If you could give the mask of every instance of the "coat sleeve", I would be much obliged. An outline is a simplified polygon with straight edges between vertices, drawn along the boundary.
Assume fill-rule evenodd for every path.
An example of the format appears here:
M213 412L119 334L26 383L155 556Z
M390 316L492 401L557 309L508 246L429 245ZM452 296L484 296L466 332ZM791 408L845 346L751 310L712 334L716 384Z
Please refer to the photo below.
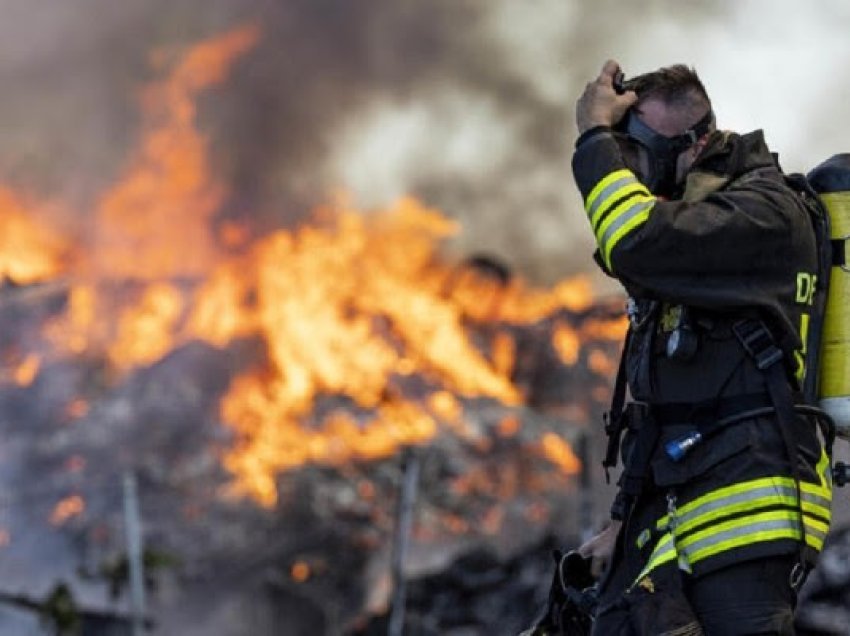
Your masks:
M652 195L626 166L611 133L601 132L581 141L573 158L574 175L584 198L585 210L598 246L598 261L631 291L636 290L659 297L698 304L737 305L752 301L756 287L768 281L787 277L795 210L781 181L755 176L711 194L695 202L662 200Z

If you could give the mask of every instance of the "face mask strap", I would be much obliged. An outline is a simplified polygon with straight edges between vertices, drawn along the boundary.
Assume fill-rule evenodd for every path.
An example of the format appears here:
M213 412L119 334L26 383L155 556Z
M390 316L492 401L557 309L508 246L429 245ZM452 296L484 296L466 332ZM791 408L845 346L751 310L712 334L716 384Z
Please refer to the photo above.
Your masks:
M708 133L714 120L714 116L713 112L711 109L692 127L679 136L669 138L672 147L678 154L695 144L698 140Z

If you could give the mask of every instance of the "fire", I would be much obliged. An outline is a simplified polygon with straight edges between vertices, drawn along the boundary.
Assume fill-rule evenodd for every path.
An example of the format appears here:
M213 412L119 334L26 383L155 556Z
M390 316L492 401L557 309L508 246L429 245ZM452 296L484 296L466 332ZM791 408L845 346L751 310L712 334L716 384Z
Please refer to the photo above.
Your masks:
M291 566L290 573L291 579L297 583L303 583L308 580L311 574L311 569L308 563L301 561L297 561Z
M50 523L57 526L65 523L72 518L81 515L85 510L85 501L80 495L71 495L58 502L54 508L50 516Z
M272 235L258 246L250 271L257 271L256 316L269 352L269 367L237 380L221 405L224 419L234 425L244 438L225 461L238 475L254 475L242 485L267 504L274 501L271 476L306 461L340 461L351 458L372 458L394 453L398 445L423 442L433 436L439 423L418 404L385 398L399 377L410 374L411 367L427 379L434 392L470 397L489 397L510 405L522 402L517 388L469 340L463 321L463 307L441 293L450 269L438 267L437 242L457 231L456 225L413 199L402 199L395 207L365 216L341 202L319 211L326 223ZM362 408L377 409L378 417L358 424L349 416L336 415L315 431L300 431L299 420L311 411L315 399L322 395L346 395ZM447 401L438 396L433 403L439 406Z
M174 347L174 334L184 306L183 294L173 285L162 283L154 283L147 287L136 305L126 308L119 319L116 337L109 349L108 354L116 368L140 366L156 362Z
M567 442L554 433L546 433L541 440L541 448L543 453L546 458L561 469L565 474L570 475L576 474L580 470L581 462L576 456Z
M452 281L452 295L470 317L483 321L499 319L516 324L526 324L535 322L562 309L566 309L576 312L586 309L592 304L594 296L591 284L587 277L581 276L567 279L559 283L551 290L542 290L531 287L522 279L509 279L506 272L482 270L455 277Z
M521 425L519 418L514 415L510 415L503 418L500 422L497 428L497 431L500 436L504 438L509 438L515 436L519 430Z
M85 400L81 398L76 398L67 404L65 411L65 416L70 420L75 420L85 416L88 412L90 407L89 403Z
M588 367L599 374L613 378L617 370L617 362L611 358L604 352L598 349L593 349L588 356Z
M159 280L177 276L202 276L219 259L211 232L213 214L219 210L227 192L212 177L208 160L208 141L197 131L195 101L199 92L223 81L235 59L252 48L258 40L259 30L254 26L244 26L195 46L179 61L166 79L148 86L143 96L144 117L142 143L117 184L102 196L96 211L97 220L89 265L95 277L107 273L113 277L125 277L144 280Z
M46 206L29 202L25 197L4 186L0 186L0 277L18 284L27 284L47 280L57 276L67 266L66 262L71 257L72 251L56 230L51 228L38 217L45 217Z
M77 354L107 347L109 358L118 369L127 369L153 362L176 345L194 335L175 330L184 305L183 292L174 285L175 279L202 280L222 259L212 231L212 217L220 209L228 191L213 178L208 161L208 139L197 130L195 101L201 91L222 81L236 58L252 48L260 36L257 26L243 26L194 46L179 60L166 78L147 87L142 97L143 117L141 145L129 160L118 182L100 197L95 212L94 232L86 256L74 273L83 281L71 288L68 314L50 328L49 338L59 349ZM150 287L140 291L136 304L123 309L117 329L113 323L114 306L104 298L100 282L150 281Z
M41 365L41 358L34 354L30 354L14 369L14 379L16 384L21 387L26 387L31 385L37 375Z
M623 340L628 324L628 320L625 315L618 318L606 320L589 320L584 323L581 330L583 337L587 339L602 339L620 342Z
M578 361L581 344L580 336L574 329L560 321L556 327L552 337L554 347L562 361L567 365L572 366Z
M276 476L309 462L335 465L390 456L401 447L426 443L442 431L475 438L463 409L472 400L487 400L508 407L522 406L525 397L512 380L519 348L508 326L530 324L561 312L587 310L594 295L585 277L564 280L552 289L537 289L497 264L482 262L452 267L440 254L441 243L459 232L458 224L414 198L403 198L381 210L360 211L341 195L316 211L308 224L271 233L252 242L248 226L239 223L213 224L229 193L212 173L208 139L198 131L196 101L202 91L223 81L236 60L250 51L261 35L255 26L245 26L198 44L179 57L160 52L156 61L166 74L143 91L140 147L131 154L116 183L96 199L90 243L74 251L30 220L20 198L0 188L0 222L21 237L0 244L0 269L17 283L61 276L71 282L64 313L45 328L44 339L62 354L105 359L114 371L110 379L155 362L193 339L226 349L237 339L249 338L263 346L263 358L235 376L220 403L220 418L234 430L237 439L221 460L234 477L233 493L250 495L267 507L277 502ZM581 341L591 333L606 338L623 335L624 322L585 322L577 329L560 322L552 343L569 365L578 360ZM577 461L563 439L547 435L541 442L544 454L568 473L577 471ZM85 511L85 502L78 495L59 502L50 519L57 524ZM30 356L14 375L19 383L31 382L43 362ZM504 439L518 434L521 425L518 417L507 417L496 428ZM470 339L470 326L488 324L489 351ZM87 401L70 401L68 417L85 415ZM594 351L591 367L610 369L610 361ZM316 412L318 403L335 405Z

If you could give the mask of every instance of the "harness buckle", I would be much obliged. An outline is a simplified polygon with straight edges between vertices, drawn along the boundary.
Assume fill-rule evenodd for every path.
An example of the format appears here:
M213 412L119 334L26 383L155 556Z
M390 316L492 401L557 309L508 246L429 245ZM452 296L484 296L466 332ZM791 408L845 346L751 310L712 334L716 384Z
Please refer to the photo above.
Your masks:
M775 344L770 332L762 320L743 320L732 324L732 330L744 349L754 360L758 369L763 371L782 359L783 355L782 350Z

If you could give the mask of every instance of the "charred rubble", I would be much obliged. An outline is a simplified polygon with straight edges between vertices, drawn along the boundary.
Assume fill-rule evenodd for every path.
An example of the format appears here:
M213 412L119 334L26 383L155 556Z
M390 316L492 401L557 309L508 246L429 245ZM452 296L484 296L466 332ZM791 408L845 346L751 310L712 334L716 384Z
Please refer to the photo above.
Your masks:
M147 606L143 619L151 633L236 635L369 633L393 600L392 547L398 530L396 513L404 476L403 449L385 459L305 466L277 475L278 503L270 509L227 494L231 477L220 463L221 452L234 442L233 432L220 422L216 402L245 361L262 355L262 344L249 338L221 348L198 341L183 344L156 363L116 379L105 360L94 355L48 360L28 385L7 380L0 387L0 426L4 460L0 469L4 507L0 555L0 633L107 635L132 633L122 477L135 474L144 533ZM583 323L619 319L619 302L578 312L563 310L532 324L468 325L470 337L488 356L495 332L510 333L519 351L511 380L525 392L525 405L507 406L491 398L463 399L465 430L446 428L425 444L407 449L418 457L420 470L402 576L410 581L408 619L424 630L445 625L428 617L440 608L449 612L468 595L487 592L472 614L480 619L509 595L522 599L503 624L520 625L536 611L549 558L540 541L567 543L578 535L581 516L578 478L541 452L540 439L551 432L575 447L599 408L610 377L586 364L591 350L615 357L619 344L601 337L585 344L575 364L564 364L551 345L554 325L565 321L578 330ZM18 360L21 343L38 341L32 333L66 304L62 285L1 289L0 320L7 327L0 339L0 355ZM358 411L344 396L322 395L315 400L316 425L324 412L342 407ZM424 379L397 378L391 381L391 392L414 398ZM444 576L435 583L418 583L426 576ZM455 616L452 624L469 625L469 620Z

